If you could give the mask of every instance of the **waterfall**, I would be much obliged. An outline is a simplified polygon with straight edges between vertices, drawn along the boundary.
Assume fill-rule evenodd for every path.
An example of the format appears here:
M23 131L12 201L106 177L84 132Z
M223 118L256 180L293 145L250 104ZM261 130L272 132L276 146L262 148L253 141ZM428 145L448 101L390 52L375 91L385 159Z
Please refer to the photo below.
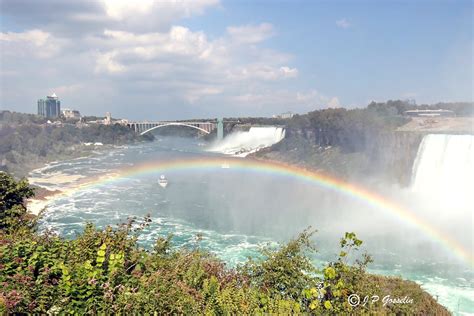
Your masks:
M474 135L459 135L429 134L424 137L420 145L413 168L411 186L413 191L418 194L426 196L435 201L443 202L450 206L459 205L461 206L472 205L474 190Z
M244 157L249 154L277 143L283 139L285 135L285 130L281 127L268 126L266 127L252 127L247 131L239 131L231 133L223 139L212 146L209 151Z

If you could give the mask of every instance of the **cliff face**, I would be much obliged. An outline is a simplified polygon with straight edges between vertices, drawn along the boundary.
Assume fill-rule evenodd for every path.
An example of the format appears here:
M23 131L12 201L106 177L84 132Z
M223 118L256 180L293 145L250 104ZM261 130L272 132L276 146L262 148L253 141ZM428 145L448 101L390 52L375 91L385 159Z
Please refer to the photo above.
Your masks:
M413 166L418 150L419 146L424 135L423 133L403 132L392 132L379 138L374 147L371 159L375 164L377 168L376 173L383 175L388 181L400 184L402 186L409 186L411 179Z
M292 128L286 130L286 138L281 142L271 147L254 154L254 157L276 160L330 173L342 178L360 177L364 178L371 177L380 179L403 186L408 186L411 180L412 168L420 144L424 134L413 132L399 132L393 131L389 132L369 134L351 143L351 147L345 148L331 145L331 137L314 129Z

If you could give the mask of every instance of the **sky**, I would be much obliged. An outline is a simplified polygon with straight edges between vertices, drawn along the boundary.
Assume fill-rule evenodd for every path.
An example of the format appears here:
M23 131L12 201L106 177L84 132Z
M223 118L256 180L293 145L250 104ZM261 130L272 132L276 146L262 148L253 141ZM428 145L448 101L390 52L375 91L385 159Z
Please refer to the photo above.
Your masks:
M198 0L189 1L117 0L0 0L0 110L35 113L38 99L56 92L63 107L77 109L84 115L102 115L110 111L114 117L135 120L158 120L247 116L269 116L288 111L299 113L330 107L364 107L373 100L415 99L418 104L446 101L473 101L473 2L448 0L380 1L294 1Z

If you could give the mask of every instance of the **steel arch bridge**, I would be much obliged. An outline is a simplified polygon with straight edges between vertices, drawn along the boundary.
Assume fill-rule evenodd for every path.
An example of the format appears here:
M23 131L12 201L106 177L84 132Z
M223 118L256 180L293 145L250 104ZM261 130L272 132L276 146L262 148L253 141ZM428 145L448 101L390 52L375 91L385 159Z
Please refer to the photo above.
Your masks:
M212 131L218 127L218 122L206 122L192 121L188 122L180 121L168 121L150 122L144 121L146 122L131 122L127 123L127 126L132 129L136 132L142 135L159 128L169 126L182 126L196 129L206 134L210 134Z

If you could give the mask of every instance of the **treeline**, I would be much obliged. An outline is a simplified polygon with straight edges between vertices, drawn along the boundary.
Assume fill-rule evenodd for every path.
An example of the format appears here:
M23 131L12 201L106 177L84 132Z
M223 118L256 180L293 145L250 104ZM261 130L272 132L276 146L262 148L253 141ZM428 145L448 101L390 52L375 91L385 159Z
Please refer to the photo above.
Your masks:
M34 194L26 181L16 181L6 173L0 171L0 279L0 314L150 314L223 315L303 314L310 315L388 314L407 315L449 315L448 311L415 283L398 278L370 275L365 270L371 259L368 255L357 255L362 242L354 233L346 233L340 242L339 254L334 260L320 267L314 266L310 258L316 250L311 240L313 231L308 230L279 248L264 248L259 259L250 260L236 268L229 268L213 255L199 248L199 237L190 248L176 248L172 246L172 236L156 239L153 249L145 250L136 243L139 236L152 219L147 217L142 221L132 220L115 228L98 229L89 224L75 239L64 239L49 232L37 232L36 218L28 213L22 201ZM386 304L380 299L388 295L395 298L409 297L413 301L409 304ZM380 296L378 301L364 302L364 297ZM362 300L348 300L351 294L357 294Z
M348 109L342 108L332 108L313 111L302 115L295 115L290 119L281 120L275 119L269 119L253 120L256 122L282 125L286 126L286 135L285 139L266 150L258 152L255 156L263 157L298 164L307 167L325 171L346 178L354 176L367 176L372 175L385 177L390 181L398 182L404 185L408 183L411 172L411 166L416 154L418 144L421 139L420 135L404 135L394 132L397 128L408 122L411 118L403 115L405 111L416 109L445 109L454 111L457 116L463 116L472 115L473 103L440 103L432 105L422 105L416 106L400 100L380 103L372 102L365 108Z
M410 118L403 115L405 111L417 109L443 109L453 111L456 116L474 116L474 103L467 102L439 103L431 105L413 105L407 102L398 100L390 100L386 102L372 102L365 108L358 109L331 108L313 111L302 115L295 114L291 119L261 118L250 118L242 120L253 124L276 125L286 125L287 139L274 147L278 149L293 148L291 144L293 136L307 139L312 146L338 146L345 152L372 151L374 145L378 145L379 138L384 137L387 132L391 132L398 127L408 122Z
M348 110L343 108L331 109L317 110L304 115L296 115L286 123L288 140L290 142L292 137L301 137L307 139L311 144L319 147L336 146L340 147L344 152L351 152L365 150L373 143L376 138L385 132L392 131L397 127L406 123L408 118L396 115L389 115L383 114L376 110L368 108L364 109L354 109Z
M32 114L14 112L6 111L0 111L0 124L8 124L12 125L25 124L43 124L47 122L47 118L40 116Z
M118 125L105 125L91 124L85 125L65 124L48 124L44 118L29 114L13 113L5 111L0 113L0 165L3 170L9 170L22 175L31 167L48 161L77 156L91 149L80 145L84 143L101 143L105 145L121 145L135 142L153 140L153 135L140 136L126 126Z

